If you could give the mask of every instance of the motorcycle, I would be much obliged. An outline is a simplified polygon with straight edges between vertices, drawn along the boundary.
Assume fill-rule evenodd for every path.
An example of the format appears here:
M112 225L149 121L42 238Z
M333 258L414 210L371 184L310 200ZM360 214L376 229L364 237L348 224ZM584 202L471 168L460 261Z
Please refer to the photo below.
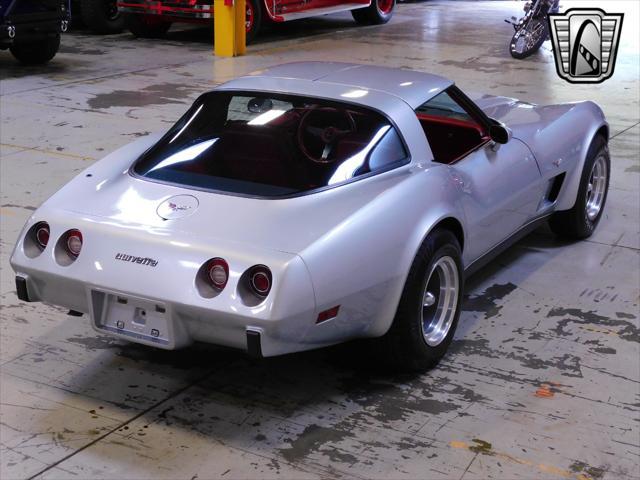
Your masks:
M510 52L513 58L519 59L523 59L535 53L549 37L549 28L548 15L552 13L558 13L559 9L559 0L534 0L527 1L524 7L525 15L518 21L515 16L510 20L504 20L514 26L515 31L510 44Z

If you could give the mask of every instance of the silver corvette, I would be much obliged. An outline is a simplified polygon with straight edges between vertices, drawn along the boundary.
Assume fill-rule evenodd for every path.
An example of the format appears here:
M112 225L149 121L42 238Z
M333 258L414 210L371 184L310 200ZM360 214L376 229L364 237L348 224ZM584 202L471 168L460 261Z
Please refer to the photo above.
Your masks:
M466 95L448 79L420 72L350 64L314 62L282 65L233 80L200 96L186 113L166 134L146 137L117 150L78 175L34 212L22 231L11 258L19 299L65 306L73 314L87 314L97 332L156 347L175 350L197 340L244 349L256 356L272 356L369 337L398 368L429 369L443 356L452 339L459 318L465 277L546 220L556 234L576 239L589 237L601 218L609 184L608 125L600 108L592 102L539 106L503 97Z

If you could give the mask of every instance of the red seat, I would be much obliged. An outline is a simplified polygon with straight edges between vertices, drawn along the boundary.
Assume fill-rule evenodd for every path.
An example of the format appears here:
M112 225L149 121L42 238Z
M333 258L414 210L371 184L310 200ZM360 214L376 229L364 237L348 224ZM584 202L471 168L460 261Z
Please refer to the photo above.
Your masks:
M488 140L481 126L472 122L445 117L422 114L417 114L418 118L427 138L436 162L448 164L453 163L477 148Z

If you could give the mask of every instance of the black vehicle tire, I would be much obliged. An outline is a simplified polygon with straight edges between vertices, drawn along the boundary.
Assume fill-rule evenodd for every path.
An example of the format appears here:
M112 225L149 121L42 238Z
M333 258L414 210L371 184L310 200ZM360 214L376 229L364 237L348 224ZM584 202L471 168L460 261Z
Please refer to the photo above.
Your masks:
M99 34L111 34L120 33L124 28L124 20L123 16L117 9L116 0L80 0L80 11L83 23L94 33Z
M610 156L607 141L602 135L596 135L589 148L581 176L579 188L575 204L571 210L559 211L553 214L549 221L550 228L557 236L575 240L584 239L590 237L601 219L607 199L610 175Z
M261 28L263 19L262 3L257 0L246 0L246 45L251 44L257 36Z
M397 369L407 371L424 371L435 366L445 354L453 338L459 319L464 288L464 280L460 245L456 238L449 230L437 229L430 233L418 251L407 278L394 320L388 332L381 338L374 340L377 353L383 351L385 364ZM442 329L429 329L438 318L445 319ZM452 289L445 288L447 275L450 279L455 279L455 288L449 285ZM443 291L456 292L453 297L446 295ZM435 338L438 331L441 339ZM426 301L430 294L430 302Z
M371 5L365 8L356 9L351 11L353 17L356 22L362 25L378 25L387 23L393 15L396 3L396 0L372 0Z
M522 59L526 58L530 56L539 50L548 37L548 25L546 20L544 17L543 19L533 18L531 22L537 21L541 22L542 27L544 30L540 37L530 49L527 49L522 52L518 52L515 50L516 46L516 43L521 35L524 33L524 29L520 29L515 32L510 43L510 48L509 48L511 56L516 59Z
M14 44L10 46L10 50L14 57L21 63L27 65L38 65L47 63L55 56L58 51L60 44L60 34L55 35L34 42Z
M141 38L163 38L171 27L172 22L167 21L156 15L150 14L123 13L125 27L136 37Z

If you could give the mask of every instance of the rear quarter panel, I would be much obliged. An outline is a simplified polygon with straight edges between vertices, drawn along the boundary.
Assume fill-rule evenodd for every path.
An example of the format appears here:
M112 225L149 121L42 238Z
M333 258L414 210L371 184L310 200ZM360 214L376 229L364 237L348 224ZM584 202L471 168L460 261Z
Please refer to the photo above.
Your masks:
M326 334L344 337L373 337L383 335L391 325L408 273L417 251L430 230L441 220L448 217L455 217L464 225L463 214L458 201L458 188L447 165L432 165L429 169L416 164L407 169L406 178L393 188L387 190L327 233L300 253L312 277L318 312L340 305L340 316L319 327L332 331Z

